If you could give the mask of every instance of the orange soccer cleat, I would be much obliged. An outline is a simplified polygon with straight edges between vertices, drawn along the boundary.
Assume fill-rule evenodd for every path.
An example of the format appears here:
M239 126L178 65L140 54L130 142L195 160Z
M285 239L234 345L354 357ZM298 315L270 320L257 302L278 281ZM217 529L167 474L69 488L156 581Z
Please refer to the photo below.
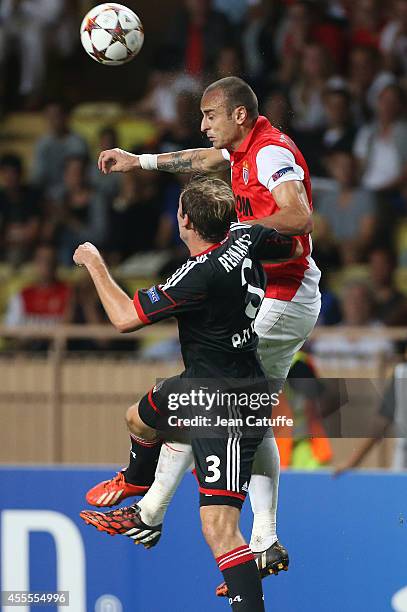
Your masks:
M111 507L116 505L128 497L142 496L147 492L150 487L134 485L126 482L123 472L118 472L112 479L100 482L86 493L86 501L91 505L99 507Z
M146 548L150 548L156 545L161 537L162 525L152 526L145 524L142 520L140 515L142 510L136 505L128 507L125 507L107 512L89 511L84 510L80 513L80 517L88 524L92 525L100 531L103 531L111 535L125 535L133 540L137 544L143 544Z

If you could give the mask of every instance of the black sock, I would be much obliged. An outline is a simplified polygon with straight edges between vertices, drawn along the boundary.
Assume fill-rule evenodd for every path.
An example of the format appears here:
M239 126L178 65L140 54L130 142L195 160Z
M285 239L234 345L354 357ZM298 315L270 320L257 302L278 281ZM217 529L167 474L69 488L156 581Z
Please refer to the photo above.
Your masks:
M222 573L228 588L229 598L229 602L233 610L237 612L265 612L264 602L260 575L253 554L246 544L237 548L216 558L219 568Z
M131 443L130 458L128 467L123 471L126 482L136 485L143 486L149 486L153 483L158 460L162 444L162 440L158 438L152 441L147 441L130 433Z

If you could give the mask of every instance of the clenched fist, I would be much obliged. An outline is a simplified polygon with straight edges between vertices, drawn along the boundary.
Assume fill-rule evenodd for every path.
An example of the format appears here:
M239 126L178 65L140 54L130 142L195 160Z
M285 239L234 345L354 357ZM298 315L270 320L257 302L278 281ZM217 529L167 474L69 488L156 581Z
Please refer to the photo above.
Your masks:
M73 258L76 265L81 266L88 266L103 260L97 248L90 242L86 242L86 243L79 245L75 251Z
M102 152L99 157L98 164L99 170L104 174L109 174L112 172L128 172L140 167L139 158L137 155L129 153L119 148L108 150Z

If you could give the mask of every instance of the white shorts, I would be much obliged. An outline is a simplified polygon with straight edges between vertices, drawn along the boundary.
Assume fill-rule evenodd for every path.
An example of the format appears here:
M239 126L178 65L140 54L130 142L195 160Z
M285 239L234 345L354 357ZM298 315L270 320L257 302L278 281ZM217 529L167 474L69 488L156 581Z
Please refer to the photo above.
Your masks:
M259 337L258 353L267 375L271 378L286 380L294 355L302 346L313 330L319 315L321 304L320 299L310 304L306 304L295 302L284 301L272 298L264 298L255 321L255 330Z

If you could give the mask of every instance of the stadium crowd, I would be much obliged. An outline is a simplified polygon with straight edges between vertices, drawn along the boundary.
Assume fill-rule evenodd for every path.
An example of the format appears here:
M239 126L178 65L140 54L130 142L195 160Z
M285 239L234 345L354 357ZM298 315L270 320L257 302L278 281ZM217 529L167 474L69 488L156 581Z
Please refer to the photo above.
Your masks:
M140 171L131 175L102 177L96 167L97 151L117 146L143 153L208 146L200 132L199 98L203 87L213 80L232 74L246 78L258 95L262 113L294 139L308 162L312 176L315 213L314 256L323 273L321 325L404 325L407 313L407 128L406 105L407 83L407 0L311 1L211 0L183 0L166 33L154 50L144 94L114 116L93 105L98 120L91 135L87 115L81 116L80 107L67 110L64 97L45 103L47 63L58 39L60 56L73 53L80 40L72 32L85 8L98 3L81 3L76 16L70 2L48 2L3 0L0 5L2 40L16 36L16 28L29 19L21 45L20 81L15 83L19 108L46 128L21 155L0 136L0 251L2 278L1 304L5 323L72 321L97 322L103 318L90 291L72 269L72 252L85 239L96 244L128 284L128 279L164 277L186 255L177 235L176 210L184 176ZM50 39L49 30L66 11L65 30ZM12 111L4 92L0 92L5 122ZM362 343L361 351L387 350L388 346L369 346ZM0 47L0 67L5 67L7 47ZM81 103L95 102L89 89ZM347 350L338 339L338 351Z

